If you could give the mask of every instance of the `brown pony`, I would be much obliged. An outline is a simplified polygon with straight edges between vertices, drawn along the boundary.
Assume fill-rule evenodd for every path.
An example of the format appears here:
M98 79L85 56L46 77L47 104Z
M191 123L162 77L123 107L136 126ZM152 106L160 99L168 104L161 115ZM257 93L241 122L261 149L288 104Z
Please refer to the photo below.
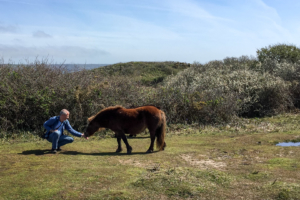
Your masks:
M166 118L164 112L158 108L154 106L145 106L134 108L127 109L120 106L115 106L113 107L109 107L102 110L93 116L88 119L89 123L84 135L88 137L93 135L97 130L104 128L108 128L115 132L117 138L118 146L116 152L122 152L121 142L121 138L125 144L127 149L127 153L130 154L133 148L129 145L125 134L135 135L143 132L147 127L150 133L151 143L147 153L153 152L153 147L156 136L157 138L157 148L162 151L166 146L165 140Z

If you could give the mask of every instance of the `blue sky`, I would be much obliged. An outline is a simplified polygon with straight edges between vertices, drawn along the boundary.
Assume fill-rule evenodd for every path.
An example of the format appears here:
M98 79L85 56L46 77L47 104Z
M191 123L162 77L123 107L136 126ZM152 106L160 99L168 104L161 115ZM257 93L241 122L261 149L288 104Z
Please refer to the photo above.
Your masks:
M0 57L6 62L23 62L27 60L33 60L37 57L41 59L46 57L56 63L65 63L108 64L133 61L176 61L193 63L195 61L202 63L227 57L238 57L242 55L255 56L257 49L273 44L284 43L300 46L300 0L294 0L97 0L80 1L76 0L0 0Z

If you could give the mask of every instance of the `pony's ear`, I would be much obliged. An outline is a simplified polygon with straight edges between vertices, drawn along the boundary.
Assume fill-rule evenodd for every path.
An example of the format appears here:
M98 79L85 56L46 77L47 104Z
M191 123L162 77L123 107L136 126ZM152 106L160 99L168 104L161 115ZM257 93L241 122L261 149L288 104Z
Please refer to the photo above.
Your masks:
M87 120L88 123L92 121L91 120L95 117L93 115L91 118L90 116Z

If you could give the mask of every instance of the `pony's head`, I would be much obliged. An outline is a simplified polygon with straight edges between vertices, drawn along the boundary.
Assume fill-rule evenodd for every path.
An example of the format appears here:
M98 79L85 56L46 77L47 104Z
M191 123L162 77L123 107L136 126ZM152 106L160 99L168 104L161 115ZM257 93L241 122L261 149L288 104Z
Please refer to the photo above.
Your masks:
M97 124L95 120L92 120L88 125L84 134L86 137L89 137L93 135L99 128L98 122Z
M102 128L100 127L99 129L99 121L98 123L96 118L95 120L96 116L100 113L97 113L97 114L93 116L88 118L87 123L88 121L88 126L84 134L87 137L92 136L95 132L100 131L106 128Z
M95 115L88 118L88 126L84 134L87 137L91 136L96 132L105 129L106 126L107 128L108 120L107 120L111 115L112 113L119 109L124 108L121 106L113 106L111 107L110 107L103 109L100 111Z

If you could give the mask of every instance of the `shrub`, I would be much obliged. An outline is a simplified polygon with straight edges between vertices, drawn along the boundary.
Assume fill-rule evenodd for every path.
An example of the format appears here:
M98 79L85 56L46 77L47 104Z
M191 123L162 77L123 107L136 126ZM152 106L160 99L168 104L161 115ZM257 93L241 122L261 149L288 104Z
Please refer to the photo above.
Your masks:
M300 105L300 84L299 86L300 78L300 61L294 63L286 60L280 62L276 60L273 60L269 58L266 58L263 63L258 63L255 69L255 70L261 73L269 73L275 77L279 77L288 83L290 86L287 90L290 92L294 106L298 107L299 109Z
M52 66L43 61L41 62L37 61L28 65L11 65L1 66L0 72L0 115L1 117L0 122L2 129L7 130L19 129L30 130L40 128L44 121L46 119L58 113L60 109L65 107L69 109L74 106L76 102L74 98L74 85L79 84L84 86L90 84L85 80L80 80L78 76L74 76L74 74L66 73L66 68L60 67Z
M203 65L196 63L190 68L183 71L172 77L169 77L164 83L164 87L169 91L173 91L170 102L175 101L178 108L178 102L182 102L180 105L186 109L190 107L197 110L193 114L197 121L202 120L209 116L208 122L228 121L235 115L250 116L261 116L284 111L292 106L292 98L289 89L290 84L279 77L274 76L269 73L261 73L250 69L253 67L254 62L250 60L244 59L241 61L238 59L228 58L223 61L214 61ZM180 97L189 99L185 101L179 101ZM177 94L180 94L180 96L172 97Z
M203 65L195 62L192 66L184 63L151 63L147 65L143 63L137 63L119 64L104 68L72 72L68 72L66 68L62 66L53 65L45 61L14 65L10 64L0 64L0 131L34 130L41 131L43 123L50 117L58 114L61 109L66 108L71 112L70 121L73 127L80 131L84 131L88 118L96 113L104 107L119 105L126 107L133 107L145 105L156 105L165 111L168 123L191 123L195 122L207 124L216 124L228 122L237 116L262 116L283 112L293 107L293 103L300 106L296 97L300 97L299 88L299 63L293 63L285 61L280 62L268 59L261 63L253 58L243 56L239 58L226 58L222 61L212 61Z
M269 58L269 59L280 62L284 61L288 61L294 63L300 60L300 49L298 48L294 45L281 44L277 44L275 45L269 45L268 47L262 48L259 50L257 50L257 56L259 61L263 63L265 60Z
M123 77L109 77L97 76L89 71L83 70L78 72L68 73L66 68L62 66L58 67L50 64L45 61L32 63L15 65L6 65L2 64L0 68L0 121L1 131L32 130L41 131L43 123L52 116L58 115L59 111L64 108L68 109L71 113L70 120L73 127L81 131L86 127L87 118L95 114L104 107L119 105L129 107L149 104L149 98L152 93L152 88L148 88L140 85L139 82Z

